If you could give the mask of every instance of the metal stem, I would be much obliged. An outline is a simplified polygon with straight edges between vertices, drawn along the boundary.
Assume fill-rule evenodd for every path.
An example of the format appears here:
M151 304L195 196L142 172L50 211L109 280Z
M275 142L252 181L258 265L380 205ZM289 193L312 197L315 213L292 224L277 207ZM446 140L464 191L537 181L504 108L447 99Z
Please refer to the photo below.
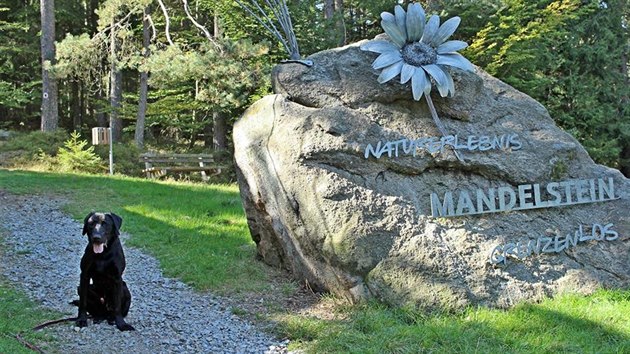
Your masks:
M424 95L428 104L433 120L443 137L447 135L447 133L446 129L440 119L430 96L430 94L426 94ZM465 162L459 154L458 151L453 148L453 151L456 157L460 162Z

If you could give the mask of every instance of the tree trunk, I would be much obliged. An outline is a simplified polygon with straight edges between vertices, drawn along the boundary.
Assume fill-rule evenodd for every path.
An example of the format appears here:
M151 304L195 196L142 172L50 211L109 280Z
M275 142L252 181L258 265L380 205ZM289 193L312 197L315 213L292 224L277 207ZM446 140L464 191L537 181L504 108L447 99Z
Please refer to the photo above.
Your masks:
M102 105L105 97L103 93L104 89L100 83L97 91L96 91L92 106L94 111L98 127L107 127L108 125L106 116Z
M149 74L145 71L140 71L140 78L139 101L135 133L134 139L136 144L139 148L143 148L144 144L145 120L147 107L148 91L148 78ZM150 12L150 8L146 7L144 12L143 29L143 42L144 58L148 58L150 55L150 51L149 47L150 43L150 31L148 19Z
M214 150L219 151L223 151L227 149L227 122L224 113L217 112L213 112L212 127L212 146ZM214 37L218 39L221 35L221 31L219 23L219 18L217 13L215 13L214 20ZM208 125L204 130L206 134L206 141L209 136L210 128Z
M80 123L82 126L85 122L84 121L85 117L89 116L87 111L86 96L85 88L83 84L83 81L79 81L78 85L79 89L79 101L80 119Z
M80 94L79 83L76 79L70 82L71 93L70 106L70 110L72 118L72 126L74 130L80 131L82 123L82 116Z
M625 177L630 178L630 145L625 145L627 146L623 146L623 149L620 156L620 170Z
M204 140L204 146L208 148L213 148L213 131L212 124L207 123L203 128Z
M213 37L216 38L220 38L221 36L221 30L219 24L219 18L218 13L216 13L214 14L213 23Z
M110 126L112 133L111 139L115 142L120 141L122 134L122 121L119 117L119 111L122 100L122 73L118 67L116 52L117 47L116 32L112 29L110 36L110 100Z
M97 32L98 20L98 16L96 12L98 10L99 4L99 0L89 0L88 8L87 13L87 23L89 31L90 31L89 34L92 35Z
M227 122L226 117L224 113L214 112L213 115L213 146L214 150L219 151L223 151L227 149Z
M346 33L346 28L344 20L344 4L343 0L334 0L335 4L335 12L337 17L336 24L336 28L339 37L338 46L345 46L347 38Z
M40 42L41 46L42 70L42 93L41 116L41 131L52 131L58 128L58 92L56 79L52 77L49 71L49 65L55 64L55 23L54 0L40 0L41 12L41 38Z
M332 19L334 15L335 1L333 0L325 0L324 5L324 9L323 7L324 13L324 18L328 20Z

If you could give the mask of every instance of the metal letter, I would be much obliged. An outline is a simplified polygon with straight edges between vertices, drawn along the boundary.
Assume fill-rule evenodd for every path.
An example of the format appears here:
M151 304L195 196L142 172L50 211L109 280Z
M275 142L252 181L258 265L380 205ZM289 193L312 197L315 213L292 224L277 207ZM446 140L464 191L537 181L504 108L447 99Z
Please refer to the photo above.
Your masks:
M431 208L432 216L434 217L447 216L451 216L455 215L453 201L452 193L447 191L444 195L444 202L440 204L439 196L435 193L431 193L430 200L431 198Z

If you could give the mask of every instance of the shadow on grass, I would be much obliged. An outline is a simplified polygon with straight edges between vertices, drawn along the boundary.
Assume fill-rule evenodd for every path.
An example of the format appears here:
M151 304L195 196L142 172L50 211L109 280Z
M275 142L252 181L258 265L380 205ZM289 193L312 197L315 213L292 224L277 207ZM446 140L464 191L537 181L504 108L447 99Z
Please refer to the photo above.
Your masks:
M352 308L344 320L327 321L296 319L283 322L285 334L297 341L305 342L306 352L320 353L527 353L630 353L630 334L627 330L627 310L630 305L628 299L616 301L610 296L581 297L579 301L566 301L578 295L571 295L533 305L520 305L509 311L483 309L469 310L463 314L437 314L429 315L414 310L394 309L373 303ZM558 306L558 310L547 307Z

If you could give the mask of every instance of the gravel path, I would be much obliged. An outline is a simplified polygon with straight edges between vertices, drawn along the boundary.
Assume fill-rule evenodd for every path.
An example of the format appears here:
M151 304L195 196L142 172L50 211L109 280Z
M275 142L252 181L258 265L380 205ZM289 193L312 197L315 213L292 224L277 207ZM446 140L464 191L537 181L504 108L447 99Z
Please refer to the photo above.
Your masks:
M131 247L125 247L127 266L124 276L132 294L131 309L126 320L137 329L132 332L121 332L106 323L92 324L80 330L68 322L47 327L44 331L53 335L64 353L286 353L286 343L273 338L232 314L220 297L195 292L180 281L163 277L155 259ZM5 235L0 273L40 304L75 317L78 309L67 302L78 298L76 291L79 279L79 262L87 241L81 236L82 224L59 211L64 201L40 196L16 196L0 191L0 223ZM123 244L126 237L124 233L121 237Z

